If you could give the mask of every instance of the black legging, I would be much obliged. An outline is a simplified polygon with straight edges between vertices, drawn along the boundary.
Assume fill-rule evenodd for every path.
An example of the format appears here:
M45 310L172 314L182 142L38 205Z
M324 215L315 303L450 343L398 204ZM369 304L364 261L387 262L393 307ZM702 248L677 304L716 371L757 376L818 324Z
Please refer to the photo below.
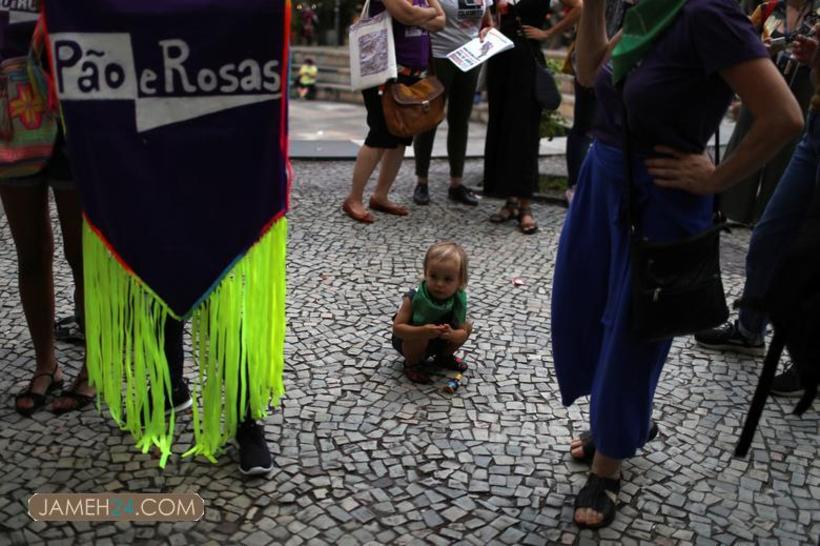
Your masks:
M168 363L171 383L171 387L175 390L183 382L184 354L183 340L184 326L184 322L178 321L168 317L166 320L164 331L165 340L164 349ZM250 411L242 411L242 417L238 420L242 423L248 415ZM246 396L246 400L249 400L249 396Z
M447 120L448 126L447 147L451 178L459 178L463 175L467 144L469 121L472 110L479 72L479 66L467 72L463 72L447 59L432 58L435 74L445 87L445 95L447 102ZM414 150L416 170L416 176L427 179L430 161L437 127L433 127L430 131L417 135L414 140Z

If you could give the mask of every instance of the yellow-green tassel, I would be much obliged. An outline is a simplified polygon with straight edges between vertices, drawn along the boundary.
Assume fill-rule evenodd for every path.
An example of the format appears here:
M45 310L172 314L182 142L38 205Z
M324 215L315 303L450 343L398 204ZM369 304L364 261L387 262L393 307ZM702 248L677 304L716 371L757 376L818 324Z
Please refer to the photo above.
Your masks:
M252 419L262 419L270 405L276 406L284 392L282 376L285 326L285 252L288 222L283 217L236 263L211 293L193 312L192 335L195 362L199 368L198 379L193 389L193 421L195 444L185 455L200 454L215 462L221 447L236 434L240 408L249 408ZM143 453L155 445L161 452L160 466L164 468L171 451L175 418L173 411L167 421L164 410L166 397L171 397L170 373L164 351L164 325L168 317L181 321L154 292L132 273L124 270L87 223L84 227L84 272L86 285L85 320L89 380L119 426L131 432Z

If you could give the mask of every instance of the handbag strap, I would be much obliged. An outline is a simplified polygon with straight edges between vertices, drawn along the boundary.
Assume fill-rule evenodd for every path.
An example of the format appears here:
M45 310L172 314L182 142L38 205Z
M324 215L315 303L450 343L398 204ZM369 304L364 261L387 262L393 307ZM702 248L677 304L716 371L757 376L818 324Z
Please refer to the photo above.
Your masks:
M360 20L364 20L365 18L369 17L369 14L370 0L365 0L360 16Z
M624 134L623 140L625 181L627 197L625 201L625 217L633 234L637 232L639 222L635 200L635 184L633 164L632 142L624 91L625 83L629 76L625 76L616 86L619 93L622 110L622 123ZM720 206L720 194L714 194L713 199L713 219L715 224L721 224L725 222L725 217ZM720 129L719 124L715 134L714 157L715 165L719 165L721 157L720 142Z
M522 37L527 44L527 46L531 53L536 64L541 65L538 56L536 55L536 51L531 42L536 40L532 40L526 36L523 32L523 27L521 23L520 18L516 15L515 20Z

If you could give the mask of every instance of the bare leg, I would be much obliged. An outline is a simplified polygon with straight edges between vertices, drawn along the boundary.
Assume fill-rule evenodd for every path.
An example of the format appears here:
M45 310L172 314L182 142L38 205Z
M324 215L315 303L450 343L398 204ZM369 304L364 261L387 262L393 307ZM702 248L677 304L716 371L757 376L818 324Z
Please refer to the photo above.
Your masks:
M353 172L353 179L350 193L345 201L353 212L358 215L364 215L368 213L363 204L363 196L364 190L370 177L386 151L380 148L373 148L364 144L359 150Z
M36 362L35 373L50 373L55 370L54 381L60 380L63 374L57 367L55 352L54 325L54 293L52 263L53 255L53 239L48 204L48 189L43 185L35 187L10 187L0 188L0 194L17 252L18 262L18 276L20 297L34 347ZM42 395L49 386L51 379L46 376L40 376L32 384L32 391ZM34 404L31 399L23 398L18 401L19 408L28 409Z
M405 147L400 144L397 148L384 150L384 155L382 159L377 185L372 196L372 200L381 205L402 208L398 205L390 201L388 195L400 168L404 157Z
M620 474L621 460L610 458L600 453L600 451L596 451L592 466L592 473L600 477L613 478L618 478ZM604 519L602 514L589 508L579 508L575 513L574 518L576 522L591 525L597 525Z
M406 366L416 366L424 361L428 340L404 340L402 346L403 353L406 361Z
M74 296L80 312L77 318L84 330L84 306L82 243L82 210L78 192L74 190L55 190L54 193L63 237L65 257L71 269L75 288ZM95 394L95 390L88 385L88 376L85 360L75 380L71 389L81 395L90 396ZM52 411L69 411L77 405L76 399L61 396L54 400L51 406Z

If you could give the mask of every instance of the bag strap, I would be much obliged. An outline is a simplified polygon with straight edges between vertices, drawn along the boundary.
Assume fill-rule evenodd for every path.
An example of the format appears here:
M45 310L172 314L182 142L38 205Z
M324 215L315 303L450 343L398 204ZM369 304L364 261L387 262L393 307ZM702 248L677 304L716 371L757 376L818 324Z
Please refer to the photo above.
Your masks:
M624 168L627 199L626 197L625 217L633 234L637 232L638 222L635 199L635 182L632 162L633 158L631 133L629 125L628 113L624 96L624 88L628 76L624 76L616 87L620 98L623 130ZM713 197L713 219L715 224L722 224L726 221L720 205L720 195L716 193ZM720 129L719 124L715 134L714 157L715 165L719 165L721 153L720 148Z
M360 16L360 20L364 20L367 17L369 17L369 14L370 0L365 0Z
M777 369L785 344L782 335L776 329L764 362L760 378L739 440L735 450L735 457L746 457L750 447Z

